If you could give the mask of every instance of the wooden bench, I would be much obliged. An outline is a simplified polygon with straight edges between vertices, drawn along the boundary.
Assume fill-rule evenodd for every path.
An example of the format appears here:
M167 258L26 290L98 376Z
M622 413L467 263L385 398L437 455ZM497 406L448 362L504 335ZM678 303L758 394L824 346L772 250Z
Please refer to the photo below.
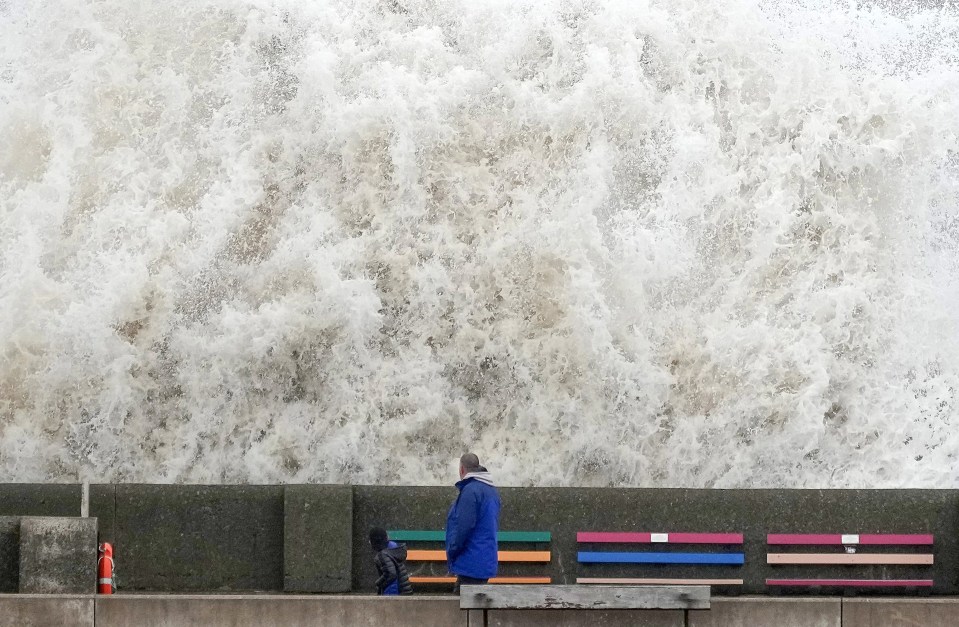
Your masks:
M656 586L596 587L573 585L517 586L463 585L460 592L460 608L467 610L494 610L498 609L521 610L567 609L609 610L638 609L667 609L682 610L710 608L710 590L708 586Z
M498 562L539 563L549 563L552 556L550 550L500 550L498 554ZM445 532L440 530L392 530L387 532L392 541L441 543L445 542ZM547 544L551 542L551 533L546 531L500 531L497 535L497 542L505 543ZM445 549L408 549L407 562L447 562ZM548 584L552 582L552 578L548 576L502 576L491 578L490 583L499 585L508 584ZM452 576L411 575L410 580L412 584L455 584L456 578Z
M859 553L854 551L857 546L932 546L935 539L930 534L767 534L767 544L773 546L824 546L845 547L846 551L825 553L789 552L767 553L767 563L771 565L841 565L845 566L868 565L898 565L931 566L935 562L932 553L899 553L881 552ZM870 578L768 578L765 585L780 587L932 587L933 579Z
M745 564L745 555L741 552L700 552L624 551L578 551L578 562L593 564L619 564L739 566ZM641 532L578 532L577 543L705 545L743 545L742 533L663 533ZM577 584L628 585L743 585L743 578L676 578L654 577L629 578L621 577L577 577Z

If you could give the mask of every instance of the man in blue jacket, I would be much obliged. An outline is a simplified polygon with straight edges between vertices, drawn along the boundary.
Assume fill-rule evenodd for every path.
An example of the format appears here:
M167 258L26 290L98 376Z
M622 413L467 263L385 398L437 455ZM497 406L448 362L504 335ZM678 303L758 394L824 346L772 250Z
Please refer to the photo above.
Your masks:
M489 472L480 465L477 455L468 453L461 457L459 471L460 481L455 484L460 492L449 511L446 527L446 550L449 571L457 576L456 592L462 584L484 584L497 573L498 557L497 533L500 508L500 499Z

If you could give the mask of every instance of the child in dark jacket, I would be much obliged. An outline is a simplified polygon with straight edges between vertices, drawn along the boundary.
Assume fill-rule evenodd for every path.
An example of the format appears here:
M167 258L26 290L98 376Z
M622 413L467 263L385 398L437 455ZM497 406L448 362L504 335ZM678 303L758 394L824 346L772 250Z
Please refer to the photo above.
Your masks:
M374 552L374 562L379 575L376 585L378 595L388 595L409 594L413 593L406 565L407 550L405 545L400 545L389 540L387 532L381 528L372 528L369 534L370 543Z

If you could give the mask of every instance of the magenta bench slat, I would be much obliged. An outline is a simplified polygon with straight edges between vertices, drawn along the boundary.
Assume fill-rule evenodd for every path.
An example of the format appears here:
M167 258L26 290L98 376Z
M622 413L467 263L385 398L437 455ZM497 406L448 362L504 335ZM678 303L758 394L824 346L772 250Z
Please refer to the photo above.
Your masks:
M743 544L743 535L738 533L659 533L637 532L577 532L577 542L586 543L636 543L701 544Z

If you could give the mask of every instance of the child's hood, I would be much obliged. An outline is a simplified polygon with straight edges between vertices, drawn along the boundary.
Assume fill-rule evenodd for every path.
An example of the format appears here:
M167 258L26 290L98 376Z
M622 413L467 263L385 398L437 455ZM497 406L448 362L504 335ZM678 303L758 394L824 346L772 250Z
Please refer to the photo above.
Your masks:
M394 559L398 561L406 561L407 557L407 546L403 544L399 544L395 547L384 549L385 553Z

